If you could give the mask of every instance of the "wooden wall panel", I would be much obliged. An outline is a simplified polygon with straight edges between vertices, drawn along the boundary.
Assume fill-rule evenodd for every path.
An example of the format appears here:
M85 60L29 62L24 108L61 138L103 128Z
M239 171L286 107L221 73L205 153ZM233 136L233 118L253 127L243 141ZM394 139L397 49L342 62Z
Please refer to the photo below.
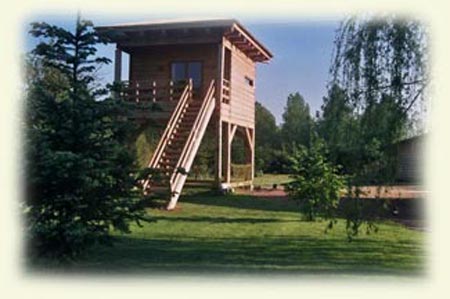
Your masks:
M231 49L231 91L230 104L222 104L223 110L222 114L229 122L252 128L254 128L255 114L255 63L242 52L228 42L223 43ZM247 82L246 77L253 81L253 87Z
M139 47L135 48L130 51L130 69L129 80L147 80L156 81L158 86L167 85L170 80L171 74L170 66L172 62L179 61L201 61L203 66L203 88L201 95L202 97L211 79L217 79L218 71L218 44L193 44L189 45ZM241 125L247 127L254 128L255 114L255 63L242 52L226 40L223 44L231 50L231 82L230 104L221 104L221 114L225 121ZM250 86L246 80L246 77L253 81L253 86Z
M178 61L198 61L202 62L203 71L202 78L202 97L211 80L217 78L217 44L191 44L193 45L159 46L143 47L135 48L130 51L130 73L129 80L147 80L156 81L158 85L167 85L171 78L171 63Z

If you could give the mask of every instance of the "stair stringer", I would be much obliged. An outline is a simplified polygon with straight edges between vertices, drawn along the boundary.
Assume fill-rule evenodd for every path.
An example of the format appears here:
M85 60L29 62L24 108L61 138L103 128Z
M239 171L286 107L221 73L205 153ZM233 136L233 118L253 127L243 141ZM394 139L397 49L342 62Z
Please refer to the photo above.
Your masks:
M186 110L187 105L192 101L192 94L193 84L191 78L188 83L185 87L171 115L169 119L166 127L161 137L149 163L147 167L157 169L163 153L164 152L171 137L176 127L183 115ZM150 180L148 179L143 182L143 189L145 193L150 187Z
M171 191L170 200L167 206L167 210L171 210L175 208L177 202L182 190L187 177L187 173L189 173L194 160L206 131L207 127L215 109L214 86L214 81L212 81L204 100L203 105L197 117L184 148L171 179L171 186L170 187ZM177 170L182 167L185 171L185 173Z

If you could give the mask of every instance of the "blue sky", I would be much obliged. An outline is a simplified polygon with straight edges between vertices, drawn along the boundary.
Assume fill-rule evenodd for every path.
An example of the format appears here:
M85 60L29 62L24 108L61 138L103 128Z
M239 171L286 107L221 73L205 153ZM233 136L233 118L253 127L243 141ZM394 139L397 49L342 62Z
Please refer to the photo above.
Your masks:
M275 116L278 124L282 123L282 116L288 94L299 91L310 106L312 115L320 108L323 97L326 93L326 84L329 77L328 72L331 60L335 32L340 20L315 20L311 19L291 21L285 20L261 20L239 17L239 21L260 41L274 54L274 59L267 64L258 64L257 68L256 89L257 100L269 109ZM156 19L166 18L171 16L156 17L152 16L112 16L84 15L83 17L92 20L95 25L107 25L128 22L135 22ZM75 14L53 16L36 16L28 21L43 21L69 29L73 28ZM25 52L31 50L37 41L26 34L29 27L24 23ZM113 59L115 45L100 46L98 54ZM109 65L102 68L99 75L106 81L111 81L113 77L113 66ZM128 72L128 60L124 56L123 63L123 80Z

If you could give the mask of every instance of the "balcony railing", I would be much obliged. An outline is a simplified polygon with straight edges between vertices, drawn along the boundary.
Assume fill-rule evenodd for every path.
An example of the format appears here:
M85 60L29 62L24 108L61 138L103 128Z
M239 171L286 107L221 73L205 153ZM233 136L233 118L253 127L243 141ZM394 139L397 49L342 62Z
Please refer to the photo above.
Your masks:
M148 80L139 80L135 81L122 81L122 87L120 93L120 97L126 101L130 102L141 103L157 102L166 101L177 101L180 97L185 87L187 82L182 81L176 82L171 81L165 82L160 82Z
M230 103L231 92L231 88L230 81L226 79L223 79L222 84L222 102L228 104Z

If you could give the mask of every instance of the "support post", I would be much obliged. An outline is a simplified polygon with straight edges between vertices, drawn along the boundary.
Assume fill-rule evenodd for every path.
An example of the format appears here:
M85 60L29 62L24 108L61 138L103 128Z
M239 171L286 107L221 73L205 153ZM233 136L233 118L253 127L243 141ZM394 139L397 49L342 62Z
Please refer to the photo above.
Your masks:
M249 189L253 190L254 169L254 165L255 153L254 148L255 150L255 139L254 128L245 128L246 142L246 163L250 163L251 167L250 174L250 179L252 182Z
M250 190L253 191L253 182L255 174L255 128L251 129L252 140L251 155L251 181Z
M219 188L222 181L222 146L223 148L222 139L222 122L219 116L216 114L219 119L217 123L216 134L217 132L216 144L217 148L216 155L216 186Z
M216 162L216 186L220 188L220 185L222 181L222 120L221 114L222 92L223 67L223 38L222 41L218 46L218 56L216 88L216 109L214 117L216 117L216 130L217 134L216 139L216 156L215 154Z
M232 144L231 135L231 126L229 122L227 122L225 128L224 157L224 162L225 174L224 178L225 182L229 184L231 181L231 142Z
M115 50L114 67L114 83L116 83L116 84L121 82L121 77L122 69L121 71L122 63L122 52L117 46ZM119 98L120 96L119 91L118 93L117 91L112 94L114 98Z
M115 55L114 74L114 82L118 83L119 82L121 81L122 67L122 51L118 48L116 46Z

